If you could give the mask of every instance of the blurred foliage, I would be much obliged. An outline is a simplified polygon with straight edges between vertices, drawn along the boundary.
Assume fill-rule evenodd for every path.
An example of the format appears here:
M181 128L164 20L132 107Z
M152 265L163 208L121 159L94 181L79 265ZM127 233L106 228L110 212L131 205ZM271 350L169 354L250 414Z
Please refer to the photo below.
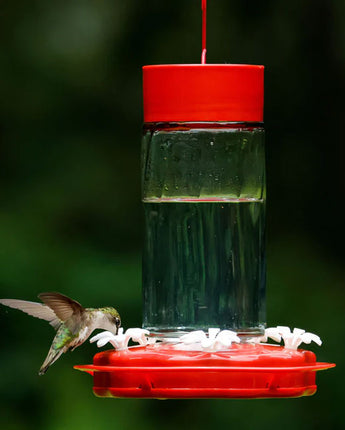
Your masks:
M119 308L125 327L141 325L140 257L142 226L140 198L140 140L142 117L141 66L145 64L200 62L200 1L77 0L56 2L7 0L0 3L0 296L34 300L39 292L57 290L69 295L87 306L113 305ZM345 424L342 408L345 398L343 392L345 288L344 209L343 204L345 183L344 142L345 3L340 0L292 0L288 1L210 0L208 7L208 63L254 63L266 65L265 120L267 131L268 215L268 323L302 327L319 334L324 341L322 349L315 348L319 361L337 361L338 368L318 374L319 392L313 397L293 400L227 401L218 400L188 401L111 400L95 398L91 392L92 378L71 369L74 364L91 362L96 347L87 343L58 361L43 379L37 376L37 371L46 354L53 332L50 326L17 311L0 309L2 329L0 396L0 426L5 430L34 429L56 430L107 428L128 429L220 427L226 425L268 430L279 425L281 429L300 429L343 428Z

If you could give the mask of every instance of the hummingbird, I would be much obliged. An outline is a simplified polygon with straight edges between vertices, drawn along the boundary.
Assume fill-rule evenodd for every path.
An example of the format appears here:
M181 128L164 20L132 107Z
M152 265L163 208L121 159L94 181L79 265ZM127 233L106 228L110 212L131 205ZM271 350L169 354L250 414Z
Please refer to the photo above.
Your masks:
M69 350L72 351L86 341L87 339L95 329L101 329L109 331L116 335L121 324L120 316L117 310L113 307L93 308L85 308L78 302L62 294L55 292L40 293L38 296L43 303L32 302L23 300L11 299L0 299L0 304L13 308L18 309L32 316L48 321L51 326L56 330L56 334L54 338L46 358L43 363L39 371L39 375L45 374L48 369L61 355Z

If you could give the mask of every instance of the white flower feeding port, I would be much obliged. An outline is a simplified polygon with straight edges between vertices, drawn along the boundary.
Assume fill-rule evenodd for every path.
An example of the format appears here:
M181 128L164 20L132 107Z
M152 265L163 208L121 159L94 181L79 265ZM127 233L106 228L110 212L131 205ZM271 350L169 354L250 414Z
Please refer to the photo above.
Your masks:
M139 328L133 328L127 329L125 333L123 332L123 328L119 328L118 334L116 335L108 331L105 331L98 334L90 339L90 343L97 342L97 347L102 347L108 343L112 344L116 350L123 350L128 348L128 344L130 340L138 343L143 346L148 345L149 341L148 335L150 331Z
M92 365L75 366L93 375L93 392L99 397L149 398L252 398L295 397L311 395L316 391L316 371L331 368L334 364L317 362L313 352L297 348L303 343L321 345L321 339L315 334L282 326L265 328L265 170L263 112L263 65L206 64L206 0L203 0L202 52L201 64L159 65L143 67L144 125L142 165L143 200L145 211L145 233L143 267L143 328L120 329L117 335L105 331L90 339L100 347L110 343L115 349L96 354ZM130 340L139 345L128 346ZM269 339L279 344L267 343Z
M209 328L207 334L200 330L191 332L182 336L177 339L172 339L170 343L177 349L193 351L195 350L213 352L226 350L234 343L239 344L241 341L236 332L228 330L221 330L218 328ZM283 340L285 349L297 350L298 346L303 343L309 344L314 341L319 346L323 345L321 339L316 335L312 333L308 333L301 329L296 328L291 332L290 328L285 326L276 326L278 327L267 328L264 335L251 338L247 340L247 344L256 344L267 343L269 338L279 343ZM128 349L128 345L130 340L137 343L141 346L154 345L157 339L149 337L149 331L141 328L128 328L124 334L124 328L120 328L117 336L108 331L104 331L94 336L90 339L90 343L96 342L99 349L109 343L118 351Z
M296 328L291 332L290 328L285 326L278 326L274 327L265 329L265 335L250 339L249 341L255 343L267 342L268 338L269 338L279 343L283 338L285 348L297 350L298 346L303 343L309 344L314 341L320 347L322 344L320 337L312 333L305 332L305 330Z

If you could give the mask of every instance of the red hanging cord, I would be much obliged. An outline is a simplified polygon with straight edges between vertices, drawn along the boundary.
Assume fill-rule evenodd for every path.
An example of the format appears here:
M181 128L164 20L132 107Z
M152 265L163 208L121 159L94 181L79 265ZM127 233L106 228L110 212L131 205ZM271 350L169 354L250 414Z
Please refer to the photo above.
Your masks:
M206 64L206 51L207 53L206 46L206 8L207 0L202 0L201 6L202 12L202 49L201 60L201 64Z

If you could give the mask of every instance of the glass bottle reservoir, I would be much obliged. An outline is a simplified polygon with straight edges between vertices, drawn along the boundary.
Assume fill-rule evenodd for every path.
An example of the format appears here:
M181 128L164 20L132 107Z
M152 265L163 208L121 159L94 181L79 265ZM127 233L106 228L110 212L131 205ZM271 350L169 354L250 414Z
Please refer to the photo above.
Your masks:
M245 337L262 334L265 324L265 174L264 131L262 121L151 121L145 123L142 147L142 193L145 216L145 233L143 259L143 327L159 337L175 337L192 330L206 330L211 327L234 330ZM198 102L196 115L203 119ZM182 112L182 117L187 118L186 112Z

